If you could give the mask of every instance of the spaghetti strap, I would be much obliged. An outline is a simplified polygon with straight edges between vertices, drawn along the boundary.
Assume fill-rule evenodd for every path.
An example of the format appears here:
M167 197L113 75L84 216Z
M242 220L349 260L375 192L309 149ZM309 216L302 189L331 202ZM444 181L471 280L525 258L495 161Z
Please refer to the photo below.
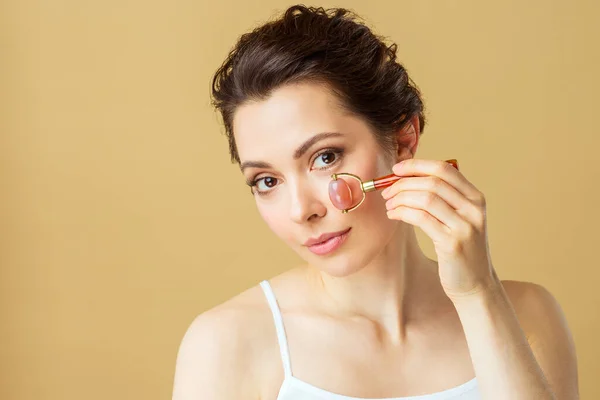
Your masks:
M284 371L285 377L292 377L291 365L288 346L282 316L276 299L273 291L268 281L264 279L260 284L265 294L267 301L272 313L275 325Z

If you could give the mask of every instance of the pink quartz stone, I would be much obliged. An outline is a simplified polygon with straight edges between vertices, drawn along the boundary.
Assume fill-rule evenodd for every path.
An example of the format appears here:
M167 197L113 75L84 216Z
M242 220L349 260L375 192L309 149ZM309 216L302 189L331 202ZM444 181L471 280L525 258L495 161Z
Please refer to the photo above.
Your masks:
M329 184L329 196L332 203L335 207L341 210L347 209L351 207L353 199L352 193L350 188L347 182L342 179L338 179L336 180L332 180Z

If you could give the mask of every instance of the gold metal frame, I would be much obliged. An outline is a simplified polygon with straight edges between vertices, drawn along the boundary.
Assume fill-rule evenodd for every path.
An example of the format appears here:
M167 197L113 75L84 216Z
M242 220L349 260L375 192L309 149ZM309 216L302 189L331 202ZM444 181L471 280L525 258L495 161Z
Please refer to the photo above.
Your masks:
M350 177L357 180L359 182L361 190L362 196L362 198L359 203L354 206L350 208L341 210L342 213L347 213L359 207L364 201L366 197L366 192L364 191L369 191L374 190L374 185L372 189L366 190L365 185L359 177L353 174L349 173L337 173L337 174L330 175L333 180L337 180L339 176L345 176Z

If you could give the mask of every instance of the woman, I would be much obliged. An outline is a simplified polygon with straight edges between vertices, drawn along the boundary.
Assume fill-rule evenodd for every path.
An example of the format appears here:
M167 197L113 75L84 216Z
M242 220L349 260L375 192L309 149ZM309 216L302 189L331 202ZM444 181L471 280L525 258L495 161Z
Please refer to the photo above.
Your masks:
M282 17L243 36L213 79L213 101L223 117L233 161L238 162L254 196L259 212L273 232L302 257L307 264L277 276L198 316L188 329L178 352L173 399L264 399L268 400L392 398L399 399L574 399L578 397L576 358L572 338L559 305L548 291L536 284L497 279L487 246L484 195L457 170L442 161L414 159L424 123L421 95L396 59L396 46L387 46L345 9L327 10L293 6ZM383 192L371 193L358 209L344 215L330 203L327 188L333 172L350 172L367 179L391 173L404 177ZM414 227L419 227L434 241L437 262L425 257L417 242Z

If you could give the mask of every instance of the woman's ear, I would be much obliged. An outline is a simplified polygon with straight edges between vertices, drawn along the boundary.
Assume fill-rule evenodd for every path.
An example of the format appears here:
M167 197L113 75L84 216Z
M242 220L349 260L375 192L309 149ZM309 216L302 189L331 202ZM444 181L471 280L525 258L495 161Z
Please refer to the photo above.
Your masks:
M420 122L418 114L409 119L401 129L397 132L397 162L410 158L413 158L416 152L418 146L420 134Z

